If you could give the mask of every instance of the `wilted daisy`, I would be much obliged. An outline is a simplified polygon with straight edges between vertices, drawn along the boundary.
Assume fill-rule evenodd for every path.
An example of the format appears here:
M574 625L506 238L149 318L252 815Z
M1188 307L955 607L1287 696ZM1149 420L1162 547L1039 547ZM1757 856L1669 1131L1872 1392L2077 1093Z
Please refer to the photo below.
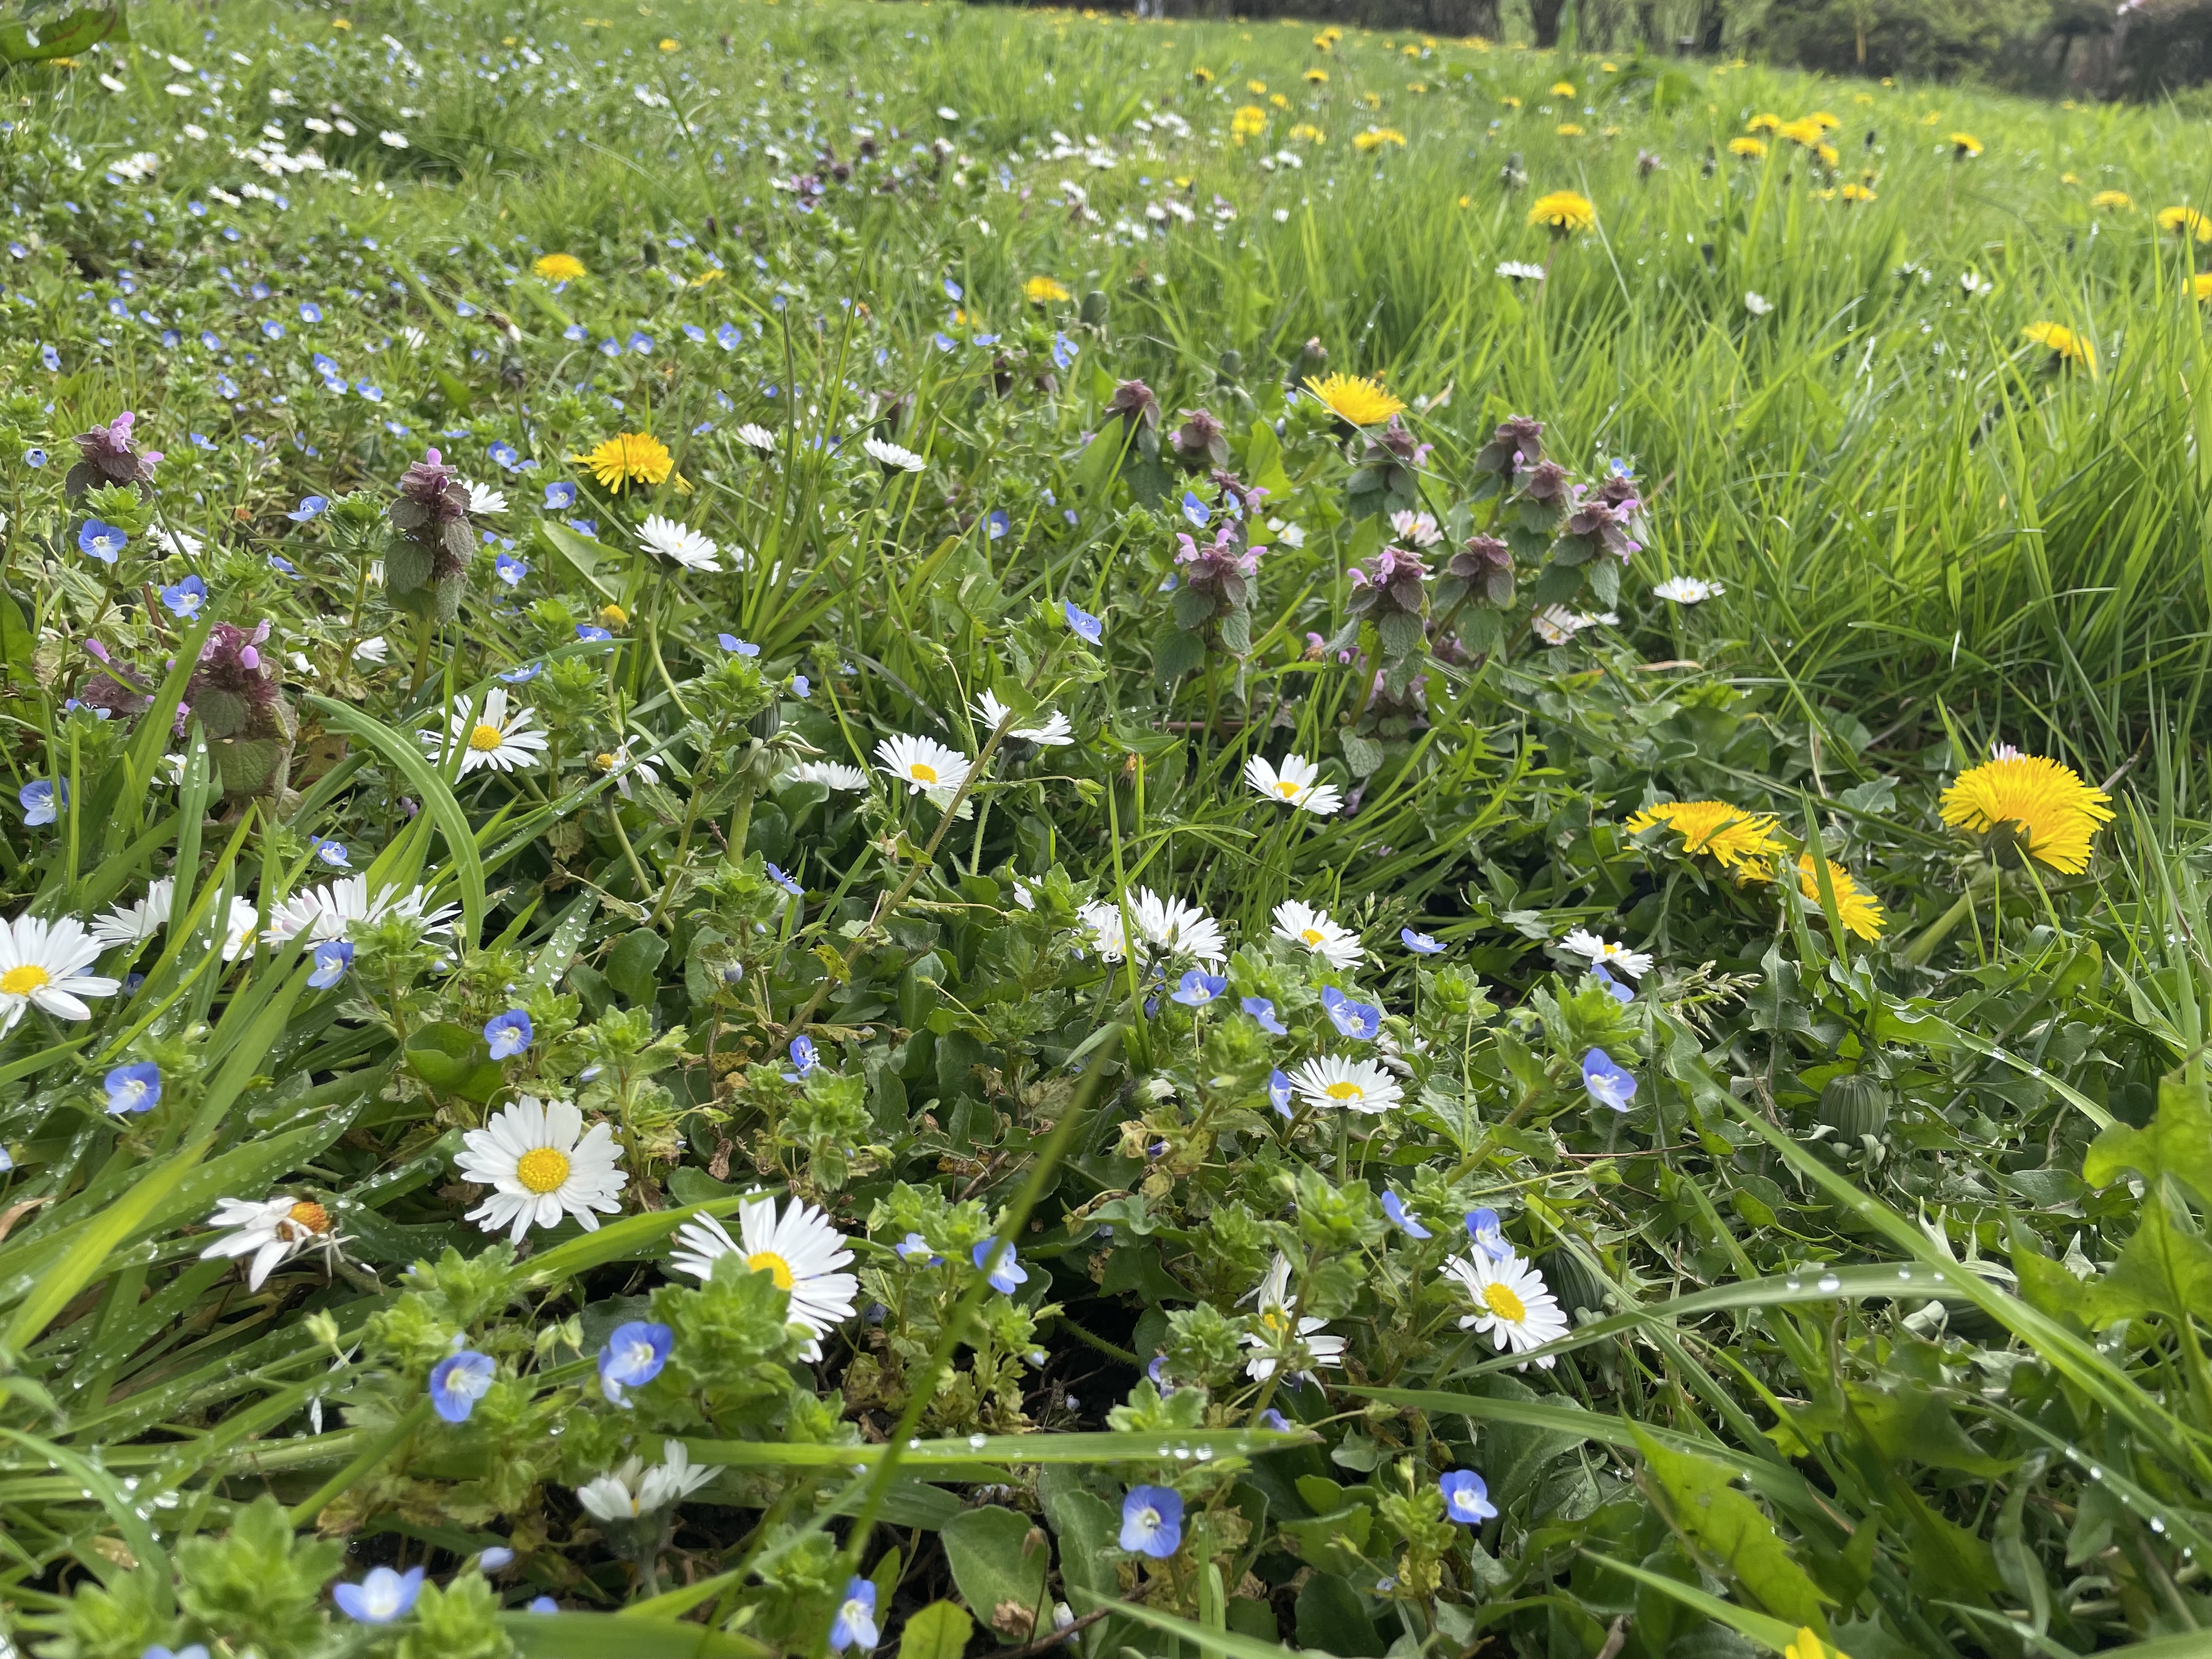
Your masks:
M672 1438L664 1441L663 1462L647 1470L640 1456L631 1455L613 1471L599 1476L577 1491L579 1504L588 1512L603 1522L634 1521L668 1508L714 1479L718 1471L714 1466L691 1465L684 1443Z
M2049 758L2014 753L1976 766L1962 774L1943 793L1939 807L1944 823L1986 837L2002 834L2030 857L2063 872L2077 875L2087 868L2091 839L2100 825L2113 817L2106 793L2088 785L2071 769Z
M168 921L173 896L174 882L173 878L161 878L150 882L147 896L127 906L118 904L92 921L88 933L105 948L143 942L162 929Z
M518 1244L532 1224L550 1229L572 1214L586 1231L599 1229L598 1212L619 1213L618 1194L629 1177L617 1166L617 1150L610 1127L603 1122L585 1130L581 1114L573 1103L525 1095L480 1128L467 1132L455 1167L463 1180L490 1185L495 1190L466 1216L490 1233L507 1227L511 1241Z
M1342 794L1335 785L1321 782L1319 765L1300 755L1286 755L1279 768L1257 754L1248 759L1244 773L1249 786L1264 797L1321 816L1333 815L1342 808Z
M1516 1255L1497 1261L1484 1253L1447 1261L1443 1271L1466 1290L1474 1304L1474 1311L1459 1319L1460 1328L1491 1336L1498 1351L1525 1353L1567 1334L1570 1322L1537 1269ZM1547 1356L1535 1362L1546 1370L1553 1367L1556 1357Z
M252 1257L247 1273L249 1290L258 1291L277 1266L294 1255L314 1246L333 1250L339 1243L327 1210L319 1203L279 1195L258 1201L224 1198L208 1224L228 1231L201 1251L201 1259Z
M1686 576L1676 575L1653 585L1651 591L1656 597L1677 604L1694 605L1720 595L1726 591L1723 585L1717 581Z
M1333 967L1342 971L1357 964L1364 956L1358 935L1332 920L1325 912L1294 900L1279 904L1273 912L1275 936L1319 955Z
M1561 949L1626 974L1638 979L1652 967L1653 959L1650 953L1633 951L1623 945L1612 942L1586 930L1578 928L1571 931L1560 943Z
M1339 418L1353 426L1361 428L1384 423L1406 409L1406 404L1383 388L1379 380L1336 373L1324 378L1307 377L1304 385L1312 396Z
M921 456L895 443L874 436L864 440L861 447L868 456L886 468L909 472L921 472L927 464Z
M794 766L778 778L778 785L798 782L819 783L834 791L855 792L866 788L866 775L858 768L835 763L805 762Z
M667 480L673 471L672 457L665 445L649 434L625 433L605 441L586 453L570 456L571 462L588 468L602 488L618 495L632 484L658 485Z
M881 769L894 778L907 783L913 791L928 795L940 807L946 806L968 777L973 763L967 757L927 737L896 734L880 740L875 749Z
M640 541L647 550L658 555L686 569L705 573L720 571L719 545L713 538L657 514L647 515L639 532Z
M1265 1381L1274 1374L1280 1352L1301 1344L1315 1365L1341 1365L1346 1343L1344 1337L1326 1334L1327 1321L1316 1317L1294 1316L1290 1304L1290 1262L1279 1251L1255 1294L1255 1319L1261 1328L1243 1336L1244 1346L1263 1351L1247 1361L1247 1375L1255 1381Z
M1741 878L1765 880L1771 878L1771 860L1784 849L1773 832L1777 822L1771 814L1749 812L1723 801L1663 802L1634 814L1623 826L1632 835L1660 825L1682 836L1685 854L1709 854L1727 871Z
M775 1198L759 1194L743 1200L738 1212L739 1237L733 1240L718 1219L700 1215L677 1229L669 1267L703 1279L711 1275L714 1261L724 1255L738 1255L752 1270L770 1273L777 1286L789 1292L788 1321L805 1327L811 1334L803 1352L808 1360L820 1358L819 1338L854 1315L859 1283L856 1275L841 1271L854 1259L842 1235L830 1224L824 1212L794 1198L779 1218Z
M117 980L85 972L106 947L75 917L62 917L51 921L25 914L0 927L0 1034L12 1030L30 1006L58 1018L85 1021L92 1015L83 999L112 996L120 988Z
M1376 1061L1347 1060L1340 1056L1322 1055L1303 1061L1290 1076L1297 1094L1310 1105L1320 1109L1337 1108L1370 1115L1382 1113L1398 1104L1403 1097L1401 1085L1390 1073Z
M344 939L355 922L374 922L401 915L416 922L425 935L450 933L452 919L460 913L459 905L448 904L431 909L427 890L418 887L404 891L383 887L371 898L366 874L355 874L318 888L304 889L289 896L272 909L263 936L276 945L304 933L311 941Z
M763 453L774 453L778 447L776 437L770 430L757 423L746 422L737 428L735 434L739 441L750 447Z
M613 776L617 791L625 800L634 799L634 781L653 786L659 781L658 770L647 763L631 758L628 744L623 744L612 750L597 752L592 759L596 770Z
M1008 727L1007 737L1045 746L1066 746L1074 742L1072 723L1065 714L1056 710L1045 710L1041 726ZM995 730L1012 715L1009 708L988 690L977 697L975 707L977 716L987 730Z
M503 772L536 765L549 743L544 733L533 728L532 710L520 707L509 713L505 687L495 687L487 694L480 715L466 696L456 696L447 733L430 729L417 733L425 748L434 757L450 750L459 754L459 776L487 767Z
M1129 913L1140 934L1159 952L1170 959L1186 957L1202 963L1217 963L1226 958L1225 941L1219 925L1201 908L1172 896L1163 897L1149 888L1141 888L1128 902Z
M1826 860L1831 889L1840 922L1852 935L1869 941L1880 937L1887 920L1879 902L1862 887L1844 866L1833 860ZM1796 863L1801 895L1816 906L1820 901L1816 868L1810 855L1801 854Z

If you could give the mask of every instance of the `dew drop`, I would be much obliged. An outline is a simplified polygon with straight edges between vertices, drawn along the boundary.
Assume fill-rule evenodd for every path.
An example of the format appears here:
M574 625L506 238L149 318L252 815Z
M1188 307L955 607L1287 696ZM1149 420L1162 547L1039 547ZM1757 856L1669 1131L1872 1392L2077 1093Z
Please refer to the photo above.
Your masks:
M967 1443L971 1449L982 1449L988 1443L988 1437L979 1432L969 1435Z
M1798 1291L1802 1287L1801 1280L1794 1275L1785 1279L1785 1290L1791 1292Z
M1200 1446L1194 1454L1197 1460L1201 1462L1212 1460L1215 1455L1214 1449L1210 1446Z
M1832 1294L1842 1289L1842 1281L1838 1276L1832 1273L1824 1274L1818 1282L1818 1289L1823 1292Z
M1896 1275L1899 1281L1909 1282L1911 1277L1911 1272L1910 1268L1900 1268Z

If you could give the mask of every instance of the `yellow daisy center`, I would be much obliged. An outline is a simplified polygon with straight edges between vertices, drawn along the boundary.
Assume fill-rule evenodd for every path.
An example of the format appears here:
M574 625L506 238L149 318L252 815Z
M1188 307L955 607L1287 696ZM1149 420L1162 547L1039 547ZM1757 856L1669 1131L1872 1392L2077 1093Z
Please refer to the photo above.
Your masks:
M777 1252L763 1250L750 1254L746 1259L748 1267L755 1272L764 1271L770 1273L777 1287L789 1291L795 1285L795 1275L787 1259Z
M475 751L488 752L498 750L503 743L503 734L498 727L487 723L479 723L473 726L468 739L469 747Z
M295 1242L302 1237L323 1235L330 1230L328 1213L323 1206L310 1200L302 1200L294 1204L287 1213L283 1226L291 1231L289 1235Z
M1326 937L1322 931L1316 927L1310 927L1301 931L1299 937L1304 943L1310 948L1317 947L1325 942Z
M924 763L915 762L909 766L909 775L914 781L933 785L938 782L938 773L934 768Z
M1358 1084L1350 1080L1342 1080L1328 1085L1323 1092L1331 1099L1339 1102L1364 1099L1365 1090Z
M21 964L0 975L0 994L26 997L51 982L52 977L46 968L34 964Z
M1282 799L1290 799L1299 793L1300 786L1289 779L1278 780L1274 787L1276 792Z
M1527 1306L1513 1290L1503 1283L1492 1282L1484 1287L1484 1299L1491 1312L1507 1323L1518 1324L1526 1321Z
M1259 1322L1264 1329L1278 1338L1288 1334L1291 1328L1291 1322L1286 1313L1279 1308L1269 1308L1261 1314Z
M520 1182L533 1194L544 1194L556 1191L566 1182L571 1171L571 1160L566 1153L551 1147L537 1147L524 1154L518 1161L516 1173Z

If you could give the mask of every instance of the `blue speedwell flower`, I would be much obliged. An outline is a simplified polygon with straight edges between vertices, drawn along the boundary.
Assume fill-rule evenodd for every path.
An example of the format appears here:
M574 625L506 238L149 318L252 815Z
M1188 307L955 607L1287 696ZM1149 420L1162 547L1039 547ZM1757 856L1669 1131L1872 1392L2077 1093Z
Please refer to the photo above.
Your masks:
M1583 1060L1582 1071L1586 1089L1593 1100L1623 1114L1628 1110L1638 1086L1633 1076L1616 1065L1602 1048L1592 1048Z
M577 485L568 482L550 483L544 486L544 498L543 505L545 510L564 512L574 507L577 497Z
M354 947L349 940L325 941L315 947L313 956L315 967L307 983L313 988L326 988L342 980L349 969L354 957Z
M1380 1198L1381 1206L1392 1223L1413 1238L1425 1240L1432 1237L1431 1232L1407 1212L1402 1200L1395 1192L1386 1188Z
M1417 932L1410 927L1401 929L1401 940L1409 951L1420 955L1432 955L1443 952L1448 947L1431 936Z
M941 1264L942 1258L935 1254L924 1237L919 1232L910 1231L894 1249L902 1260L926 1259L928 1264L933 1266Z
M1224 977L1212 975L1195 968L1187 971L1182 977L1177 989L1171 994L1171 1000L1188 1006L1197 1007L1205 1006L1221 995L1226 990L1227 981Z
M1004 538L1010 531L1010 517L1004 509L992 509L987 519L988 538L994 541Z
M1254 996L1243 998L1241 1006L1244 1012L1250 1016L1270 1035L1287 1035L1287 1029L1278 1018L1272 1000Z
M494 1546L479 1552L477 1561L480 1570L487 1574L496 1573L512 1564L515 1557L514 1550L505 1547Z
M1180 505L1183 515L1194 527L1204 528L1212 518L1212 508L1194 492L1187 491Z
M476 1404L489 1390L495 1376L495 1363L487 1355L463 1348L441 1360L433 1368L428 1382L430 1397L436 1413L449 1423L467 1421Z
M1012 1295L1028 1278L1027 1271L1018 1266L1016 1260L1016 1249L1010 1242L1002 1248L994 1266L991 1264L992 1253L1000 1249L997 1239L987 1239L974 1245L971 1254L975 1267L988 1269L988 1281L992 1287L1003 1294Z
M1276 1068L1271 1073L1267 1087L1268 1097L1275 1110L1286 1118L1291 1116L1292 1080L1281 1069Z
M534 1030L529 1014L521 1008L513 1008L489 1020L483 1029L491 1057L495 1060L503 1060L528 1048L534 1038Z
M115 564L119 552L128 544L129 538L122 530L96 519L88 519L79 532L78 544L82 552L112 566Z
M332 1596L341 1611L359 1623L380 1625L392 1623L410 1611L418 1597L424 1580L424 1569L419 1565L401 1575L390 1567L372 1568L361 1583L342 1583L332 1587Z
M1123 1550L1164 1560L1174 1555L1180 1545L1183 1506L1180 1495L1171 1488L1141 1484L1128 1490L1123 1504L1120 1544Z
M495 569L497 577L510 587L517 586L528 574L530 568L527 562L503 550L495 556Z
M819 1064L817 1048L811 1039L802 1034L793 1038L789 1045L789 1055L799 1077L805 1078Z
M1602 964L1593 964L1591 973L1600 984L1616 1001L1624 1005L1633 1004L1636 994L1633 988L1613 979Z
M343 869L350 866L350 853L345 845L334 840L317 836L311 839L311 845L314 856L321 862L332 868Z
M1497 1515L1497 1507L1488 1499L1486 1486L1481 1476L1473 1471L1461 1470L1446 1473L1438 1482L1451 1520L1474 1526Z
M1468 1212L1465 1218L1465 1226L1474 1246L1493 1261L1504 1261L1516 1254L1511 1245L1504 1237L1499 1218L1494 1210L1484 1207Z
M67 785L64 783L58 797L54 783L41 780L25 785L19 790L18 796L27 826L40 826L56 822L58 810L68 804Z
M161 603L179 618L187 620L195 618L206 602L208 592L203 579L196 574L186 576L181 582L162 587L158 592Z
M1378 1007L1350 1000L1332 986L1322 992L1323 1006L1334 1026L1343 1036L1362 1041L1372 1041L1380 1033L1381 1012Z
M33 446L27 448L24 453L23 459L25 465L34 470L43 468L47 463L48 458L47 452L40 447Z
M302 497L296 508L287 513L284 516L293 521L305 524L321 515L330 507L328 498L319 495L311 495Z
M717 636L718 645L726 653L744 658L755 658L760 654L761 647L757 643L750 642L730 633L720 633Z
M641 1387L652 1381L665 1367L675 1338L672 1327L653 1322L634 1321L619 1325L611 1334L599 1358L598 1369L603 1392L611 1402L627 1408L630 1403L623 1397L624 1389Z
M159 1066L150 1061L115 1066L106 1073L104 1083L107 1097L106 1112L116 1116L149 1112L161 1101L161 1080Z
M876 1585L867 1579L856 1576L850 1577L830 1633L828 1645L832 1652L841 1652L855 1646L864 1653L872 1650L881 1638L875 1616L878 1594Z
M805 890L799 883L780 867L773 863L766 863L763 868L769 878L788 894L795 897L803 897Z
M1080 609L1071 600L1063 600L1063 610L1067 624L1079 637L1094 645L1101 643L1103 637L1103 622L1101 618Z
M593 624L578 623L575 629L578 639L586 642L604 642L612 640L612 635L609 629Z

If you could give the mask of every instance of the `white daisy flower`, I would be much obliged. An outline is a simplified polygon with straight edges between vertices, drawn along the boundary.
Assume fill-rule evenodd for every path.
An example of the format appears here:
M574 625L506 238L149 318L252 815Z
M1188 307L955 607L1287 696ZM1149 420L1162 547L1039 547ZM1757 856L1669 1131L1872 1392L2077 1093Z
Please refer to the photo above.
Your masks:
M459 914L459 907L453 903L429 909L428 890L418 886L403 894L394 888L380 889L372 901L366 874L357 873L314 889L305 889L290 896L272 909L263 935L273 944L281 944L304 933L311 943L344 939L355 922L375 922L397 915L416 921L425 935L450 933L452 918Z
M1358 935L1331 919L1325 912L1297 901L1286 901L1273 908L1274 936L1316 953L1338 970L1348 969L1363 959L1364 950Z
M1322 1055L1304 1061L1290 1074L1294 1090L1310 1104L1322 1109L1337 1108L1368 1114L1379 1114L1400 1103L1403 1096L1400 1084L1387 1069L1372 1060L1350 1060L1340 1056Z
M966 757L926 737L896 734L881 740L875 749L883 771L908 784L916 792L927 793L941 806L948 804L968 776L972 763Z
M252 949L258 930L258 909L254 902L241 896L234 895L230 899L222 950L224 962L233 962Z
M471 480L462 480L469 497L468 511L471 516L487 516L502 514L507 510L508 503L504 493L495 486Z
M658 514L648 514L638 535L647 550L659 555L685 569L709 573L720 571L719 544L709 537Z
M1678 604L1694 605L1725 592L1724 586L1717 581L1679 575L1671 577L1654 585L1651 591L1656 597Z
M146 896L128 906L116 905L91 922L89 931L104 948L143 943L161 930L168 921L173 895L174 879L164 877L151 882Z
M353 660L370 664L382 664L389 659L390 647L388 641L383 635L371 635L359 641L353 648L351 654Z
M1442 539L1442 532L1433 515L1408 510L1400 510L1391 513L1389 519L1394 532L1400 540L1415 549L1425 549L1434 545Z
M1262 1329L1243 1336L1243 1345L1263 1351L1247 1362L1247 1376L1263 1382L1273 1375L1280 1351L1301 1343L1316 1365L1341 1365L1346 1340L1326 1334L1327 1322L1313 1316L1297 1317L1291 1311L1289 1291L1290 1262L1279 1251L1256 1293L1255 1317Z
M576 1491L581 1507L604 1522L635 1520L667 1508L711 1480L718 1472L716 1467L691 1465L683 1443L672 1438L664 1441L664 1462L647 1470L638 1455L631 1455L614 1471L600 1475Z
M204 545L203 538L185 531L159 528L152 533L155 543L165 555L191 559L197 558Z
M316 1246L333 1250L340 1242L327 1209L317 1202L278 1195L258 1202L228 1198L222 1200L209 1224L230 1231L201 1251L201 1259L252 1257L246 1273L250 1291L258 1291L274 1269L295 1254Z
M779 1219L774 1197L750 1194L739 1207L739 1237L734 1241L719 1220L702 1215L679 1226L674 1237L682 1249L671 1252L670 1267L703 1279L711 1275L714 1261L726 1255L739 1255L752 1270L769 1272L777 1285L790 1293L787 1318L811 1333L802 1356L811 1360L822 1357L817 1339L854 1314L858 1277L841 1270L854 1259L843 1237L830 1223L824 1212L794 1198Z
M873 436L863 440L862 448L868 456L884 466L909 472L918 472L925 469L926 464L922 457L896 444Z
M1129 912L1141 934L1152 946L1173 959L1187 957L1200 963L1218 963L1225 960L1227 951L1220 925L1200 908L1171 896L1164 897L1144 887L1129 902Z
M736 435L739 441L752 448L764 453L774 453L778 448L777 440L771 431L758 423L746 422L737 428Z
M1548 274L1542 264L1520 261L1504 261L1495 266L1495 273L1498 276L1518 282L1527 280L1543 281Z
M118 980L84 972L106 948L76 917L62 917L51 921L25 914L0 926L0 1034L11 1030L31 1005L61 1019L86 1020L92 1015L82 999L112 996L120 988Z
M1046 710L1042 726L1011 726L1006 733L1009 737L1044 746L1067 746L1074 742L1072 723L1065 714L1056 710ZM977 715L988 730L995 730L1011 714L1006 706L988 690L979 695L975 706Z
M816 782L836 792L858 792L866 788L866 775L858 768L834 763L809 762L798 764L780 776L779 784L795 782Z
M1292 753L1285 757L1279 769L1260 755L1251 757L1245 766L1245 777L1251 787L1263 797L1321 816L1334 815L1342 806L1342 793L1335 785L1321 782L1318 763Z
M1595 619L1585 614L1569 611L1560 605L1552 604L1531 616L1531 628L1547 645L1558 646L1566 644L1579 632L1590 626Z
M505 687L495 687L488 692L480 717L466 696L456 696L447 732L422 731L417 735L434 757L450 747L459 753L459 776L486 766L504 772L524 767L535 767L549 742L544 733L532 728L532 710L520 707L509 714Z
M1496 1261L1479 1251L1468 1258L1455 1258L1445 1263L1444 1271L1467 1291L1476 1310L1459 1320L1461 1328L1492 1335L1497 1350L1524 1353L1568 1334L1569 1321L1540 1273L1528 1261L1515 1255ZM1535 1362L1544 1369L1553 1368L1556 1357L1547 1356Z
M592 763L598 771L614 775L617 790L626 801L633 799L633 778L649 785L657 784L660 780L657 769L647 763L632 760L626 743L610 751L601 751L594 756Z
M1744 296L1744 303L1747 312L1754 317L1763 317L1770 313L1774 308L1771 302L1756 292L1747 290Z
M1122 915L1115 904L1101 901L1090 901L1079 907L1078 915L1090 931L1091 945L1106 963L1119 963L1126 954L1127 945Z
M490 1233L507 1226L512 1242L519 1243L531 1224L552 1228L567 1214L574 1215L586 1231L600 1225L595 1212L619 1213L617 1194L629 1178L617 1165L617 1152L610 1127L601 1122L584 1130L581 1114L573 1103L526 1096L493 1117L484 1128L466 1132L456 1167L462 1179L494 1186L495 1192L466 1216Z
M1560 943L1560 949L1586 958L1595 965L1601 964L1622 972L1634 978L1640 978L1654 965L1651 954L1631 950L1625 945L1609 941L1583 928L1572 929Z

